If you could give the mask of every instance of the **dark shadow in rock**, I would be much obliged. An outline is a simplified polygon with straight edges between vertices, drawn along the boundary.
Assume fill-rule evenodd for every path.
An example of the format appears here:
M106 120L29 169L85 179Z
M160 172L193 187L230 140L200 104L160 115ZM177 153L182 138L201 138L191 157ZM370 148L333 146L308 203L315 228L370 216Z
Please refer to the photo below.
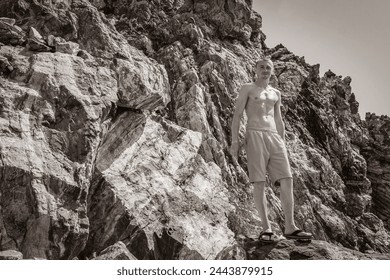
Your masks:
M154 233L153 237L155 244L155 249L154 253L155 259L166 260L175 260L179 259L196 260L203 260L203 258L198 251L192 250L172 236L169 229L162 229L161 237Z
M147 237L145 231L138 227L136 227L131 231L129 236L125 239L122 240L125 244L128 250L138 259L154 259L153 253L152 251L148 249L148 242ZM124 234L128 233L124 230ZM114 241L115 239L111 240Z
M254 260L267 259L268 254L276 247L278 243L277 242L273 243L269 243L269 244L259 241L257 237L251 236L245 236L239 240L239 244L244 248L247 254L247 259L250 260Z
M310 256L303 254L299 252L293 251L292 253L291 251L290 258L292 260L305 260L312 259L312 256Z
M144 127L146 122L146 117L142 114L135 113L131 111L125 111L124 113L120 114L117 118L115 122L113 122L110 128L102 142L97 159L96 168L101 172L107 169L112 163L123 151L134 144L143 134Z
M246 251L247 259L250 260L265 260L270 259L277 260L300 259L323 259L327 252L318 252L312 248L310 241L296 241L283 239L278 242L270 243L266 243L258 240L257 237L251 236L242 236L236 240L244 249Z
M153 252L149 250L147 237L144 231L136 223L133 216L125 211L122 202L116 198L115 193L111 191L109 184L105 180L100 172L96 169L88 197L88 216L90 223L90 228L88 240L84 250L78 258L84 259L92 257L94 253L98 253L109 246L113 245L118 241L122 241L130 252L138 259L154 259Z

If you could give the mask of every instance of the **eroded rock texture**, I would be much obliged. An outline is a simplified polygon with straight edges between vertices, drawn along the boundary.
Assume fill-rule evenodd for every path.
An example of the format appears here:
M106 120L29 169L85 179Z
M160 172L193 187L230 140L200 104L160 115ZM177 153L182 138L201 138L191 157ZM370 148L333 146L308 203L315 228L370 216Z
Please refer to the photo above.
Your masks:
M368 168L367 169L368 178L370 179L372 187L372 207L373 211L384 223L386 228L390 230L390 212L388 206L390 202L390 118L387 116L377 116L374 114L366 113L366 127L369 132L369 140L367 146L365 146L362 152L367 161Z
M281 45L269 49L265 44L261 16L252 10L251 1L233 0L136 1L132 0L102 1L68 0L1 0L0 9L0 250L4 258L55 259L270 259L332 259L387 258L390 248L388 203L389 199L389 118L370 115L362 122L358 113L358 104L350 86L351 78L343 78L329 71L323 77L319 76L319 65L310 65ZM254 65L261 54L269 54L274 61L276 72L271 84L282 91L287 144L294 177L297 225L314 233L318 241L300 249L294 243L285 241L275 248L253 246L250 236L258 235L260 228L248 181L245 154L242 149L237 162L228 152L231 136L230 127L237 95L241 85L254 79ZM266 189L270 214L276 232L283 233L283 219L277 186ZM243 116L239 139L244 137L246 117Z

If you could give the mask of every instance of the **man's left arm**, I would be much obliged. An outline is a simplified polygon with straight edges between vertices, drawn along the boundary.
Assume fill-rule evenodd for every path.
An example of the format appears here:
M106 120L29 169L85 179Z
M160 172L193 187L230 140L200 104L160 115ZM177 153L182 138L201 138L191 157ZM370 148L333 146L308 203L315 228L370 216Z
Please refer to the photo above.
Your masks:
M278 101L275 103L274 108L274 116L275 120L276 128L280 136L282 137L283 141L285 141L285 128L284 123L282 119L281 108L281 93L279 90L275 90L278 97Z

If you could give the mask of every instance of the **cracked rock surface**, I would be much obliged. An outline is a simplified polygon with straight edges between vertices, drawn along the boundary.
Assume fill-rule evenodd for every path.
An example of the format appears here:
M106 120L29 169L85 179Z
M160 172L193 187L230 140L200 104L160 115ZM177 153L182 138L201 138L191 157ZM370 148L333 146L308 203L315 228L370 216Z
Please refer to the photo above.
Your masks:
M368 113L363 121L358 114L359 104L350 86L351 78L339 76L330 71L319 77L319 65L310 65L283 45L267 48L261 16L252 10L252 1L236 0L205 1L201 0L168 1L104 0L47 0L0 0L0 258L9 259L389 259L390 249L389 216L389 117ZM261 229L248 178L245 151L241 149L237 161L230 156L231 125L236 99L241 85L255 79L255 61L263 54L271 56L276 68L271 83L282 92L282 112L286 126L286 142L294 178L295 215L298 226L313 233L316 238L308 245L284 240L275 245L261 245L256 239ZM282 233L284 221L279 195L279 188L268 183L267 196L270 217L275 233ZM239 136L242 144L245 133L246 115L241 120Z

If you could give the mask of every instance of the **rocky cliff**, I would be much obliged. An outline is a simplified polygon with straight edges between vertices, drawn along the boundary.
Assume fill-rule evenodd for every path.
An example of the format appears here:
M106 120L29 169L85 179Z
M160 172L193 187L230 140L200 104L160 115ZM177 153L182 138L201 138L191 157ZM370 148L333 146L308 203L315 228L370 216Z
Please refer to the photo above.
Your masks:
M361 151L367 162L367 176L371 182L372 188L372 212L376 214L384 223L385 227L390 231L390 211L388 205L390 205L390 126L390 118L387 116L377 116L374 114L366 113L366 120L364 124L367 131L368 140L365 145L361 150Z
M251 0L158 0L146 1L124 0L0 0L0 9L0 252L1 258L88 259L390 259L390 214L387 208L390 198L389 118L368 114L365 122L360 119L357 102L350 86L351 78L343 78L329 71L323 77L319 77L319 65L310 65L281 45L271 48L266 47L261 16L252 10ZM258 216L253 204L243 148L237 162L228 152L231 136L230 127L236 99L240 85L253 80L256 60L263 54L271 55L276 72L271 84L282 91L287 144L294 177L297 225L314 233L316 240L309 245L298 245L284 240L275 246L259 246L254 238L260 231ZM266 191L274 230L283 233L283 222L278 187L271 186ZM240 137L244 137L246 117L241 124Z

